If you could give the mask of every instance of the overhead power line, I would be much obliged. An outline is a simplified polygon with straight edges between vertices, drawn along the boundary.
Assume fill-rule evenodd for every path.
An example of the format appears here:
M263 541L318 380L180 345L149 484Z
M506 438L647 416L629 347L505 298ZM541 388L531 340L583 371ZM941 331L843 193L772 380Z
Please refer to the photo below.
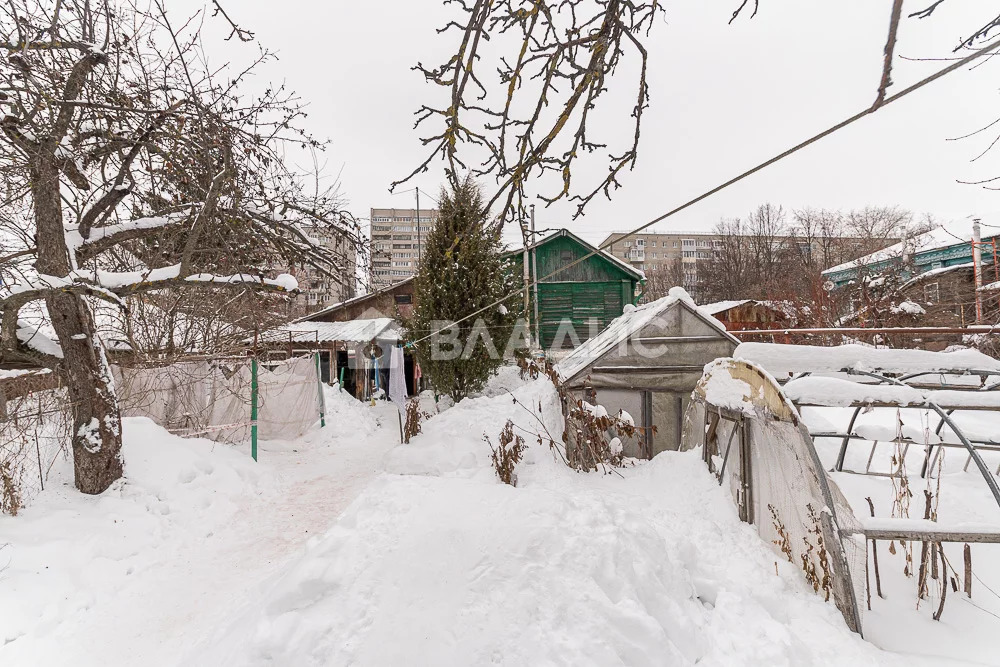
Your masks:
M582 262L604 250L613 243L632 237L650 227L696 204L836 132L950 73L975 61L1000 47L1000 38L984 47L896 93L888 96L847 118L815 135L709 190L621 236L603 244L596 249L540 278L536 276L534 280L522 289L526 289ZM453 322L451 326L457 325L499 305L521 293L521 288L496 301L475 311L464 317ZM433 332L410 343L420 342L452 327L443 327Z

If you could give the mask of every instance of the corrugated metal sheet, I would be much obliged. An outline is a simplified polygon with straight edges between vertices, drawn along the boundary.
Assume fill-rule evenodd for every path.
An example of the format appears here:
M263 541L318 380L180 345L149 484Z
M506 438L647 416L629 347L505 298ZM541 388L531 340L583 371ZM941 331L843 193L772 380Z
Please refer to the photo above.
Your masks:
M376 318L374 319L363 319L341 322L317 322L309 321L292 323L271 331L263 336L264 341L287 342L290 338L292 342L329 342L336 341L365 343L374 340L394 341L400 339L401 331L400 325L390 318Z

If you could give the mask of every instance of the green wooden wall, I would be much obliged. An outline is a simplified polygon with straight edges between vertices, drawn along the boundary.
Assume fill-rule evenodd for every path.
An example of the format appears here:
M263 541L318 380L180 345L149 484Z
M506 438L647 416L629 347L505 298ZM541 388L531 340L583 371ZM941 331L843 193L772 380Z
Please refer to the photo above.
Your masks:
M573 338L560 332L560 325L567 320L572 323L573 331L581 342L604 329L610 321L622 314L625 304L634 303L637 277L614 262L596 254L538 284L539 319L540 323L539 331L542 347L550 348L557 333L561 346L568 347L574 344ZM544 277L586 255L594 249L568 236L553 236L535 249L538 276ZM516 278L523 275L522 261L523 252L509 252Z

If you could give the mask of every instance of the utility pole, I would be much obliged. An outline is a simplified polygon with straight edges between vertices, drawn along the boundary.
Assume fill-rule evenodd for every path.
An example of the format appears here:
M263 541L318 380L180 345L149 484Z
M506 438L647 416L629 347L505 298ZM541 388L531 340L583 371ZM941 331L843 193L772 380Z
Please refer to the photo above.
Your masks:
M527 322L527 330L529 339L530 339L532 335L529 293L530 288L529 249L531 242L529 235L524 234L524 248L522 261L523 267L523 312ZM521 229L524 230L524 223L522 218L521 223ZM529 348L532 347L530 340L529 341Z
M419 188L415 188L416 200L416 219L417 241L417 249L418 255L417 262L418 268L422 256L420 224L420 211Z
M538 295L537 251L533 249L531 253L533 281L534 285L534 311L535 333L535 342L541 349ZM534 247L535 241L535 204L530 204L530 245Z
M981 235L980 218L974 218L973 223L972 244L974 272L975 297L976 315L976 323L981 324L983 315L981 285L982 287L982 268L981 245Z

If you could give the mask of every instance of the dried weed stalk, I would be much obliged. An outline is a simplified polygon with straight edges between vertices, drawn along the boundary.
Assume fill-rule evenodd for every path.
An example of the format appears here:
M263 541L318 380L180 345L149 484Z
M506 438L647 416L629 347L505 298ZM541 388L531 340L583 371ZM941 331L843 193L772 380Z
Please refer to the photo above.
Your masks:
M791 540L784 525L780 519L776 508L772 505L768 503L768 508L772 516L773 525L779 537L779 538L772 541L782 552L790 563L794 563L791 544Z
M491 459L495 471L502 482L515 487L518 479L515 470L516 464L521 460L526 447L524 439L519 435L515 434L513 421L508 419L504 427L499 434L499 446L495 448L488 435L484 435L484 439L490 447L492 452Z
M430 417L430 413L421 412L419 408L419 401L414 399L407 402L405 410L405 421L403 431L403 440L404 444L408 444L412 437L422 432L421 424L422 420Z

